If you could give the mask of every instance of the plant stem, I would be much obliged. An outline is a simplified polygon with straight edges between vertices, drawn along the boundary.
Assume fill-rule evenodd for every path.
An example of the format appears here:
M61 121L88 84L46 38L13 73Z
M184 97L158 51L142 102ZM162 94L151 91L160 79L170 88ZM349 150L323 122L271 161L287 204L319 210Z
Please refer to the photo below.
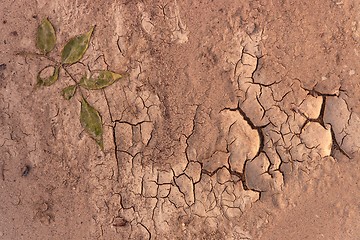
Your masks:
M82 88L81 88L79 83L78 82L67 69L65 65L63 64L62 63L61 67L66 73L75 83L75 84L79 90L81 95L83 96Z
M16 55L25 56L25 57L30 56L41 58L44 58L56 64L57 65L60 63L58 62L53 58L43 54L31 52L27 52L24 51L16 53Z

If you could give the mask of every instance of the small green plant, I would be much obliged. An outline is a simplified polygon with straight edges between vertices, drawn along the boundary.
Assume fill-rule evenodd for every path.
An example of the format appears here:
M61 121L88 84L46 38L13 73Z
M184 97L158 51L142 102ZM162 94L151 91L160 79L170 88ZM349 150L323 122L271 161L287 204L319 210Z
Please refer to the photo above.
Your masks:
M81 99L80 121L82 126L91 138L93 138L103 151L104 147L103 140L103 127L100 113L92 106L87 101L82 92L82 88L88 90L98 90L103 89L111 85L125 76L121 74L106 70L99 70L91 72L89 77L85 72L78 82L69 72L67 67L80 61L83 57L88 48L92 34L94 30L94 26L88 31L72 38L66 43L61 52L60 62L48 56L49 53L55 48L56 42L56 33L52 23L50 22L48 18L44 18L38 27L36 37L36 46L40 53L21 53L25 55L31 55L46 58L54 64L45 67L38 72L36 86L39 87L51 86L58 80L62 69L71 77L75 84L65 87L62 91L62 95L66 100L70 100L79 91L81 95Z

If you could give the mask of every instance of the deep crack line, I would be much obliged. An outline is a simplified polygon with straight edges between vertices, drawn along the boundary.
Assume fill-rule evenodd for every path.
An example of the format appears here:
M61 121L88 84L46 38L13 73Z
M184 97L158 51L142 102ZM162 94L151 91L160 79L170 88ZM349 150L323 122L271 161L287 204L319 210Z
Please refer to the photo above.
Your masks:
M119 162L118 153L118 148L116 140L116 124L117 124L115 121L114 126L112 126L112 134L114 146L115 156L117 167L117 172L116 181L119 182L120 174Z
M260 153L264 151L264 138L265 140L264 134L262 129L266 127L270 124L270 122L262 126L256 126L246 114L240 107L239 105L237 109L236 109L244 119L249 125L252 129L257 130L259 138L259 148L254 158L252 159L254 159L261 154Z
M335 133L330 123L331 128L332 144L330 156L334 157L334 153L336 149L337 150L342 154L348 158L351 159L353 158L351 157L341 148L336 139Z
M261 191L256 191L258 190L251 189L247 186L245 174L246 169L245 167L248 162L253 160L256 158L263 152L265 153L264 149L264 145L265 137L263 132L263 128L267 127L270 123L270 122L265 125L261 126L256 126L247 115L241 108L239 104L238 107L234 109L229 108L225 108L220 111L220 112L224 110L234 111L238 111L239 113L251 128L252 129L257 131L259 139L259 148L255 156L251 159L246 159L242 168L242 173L237 173L236 171L237 174L240 178L244 190L252 190L259 193L259 200L261 196ZM228 167L231 168L231 165ZM230 171L233 172L235 171Z

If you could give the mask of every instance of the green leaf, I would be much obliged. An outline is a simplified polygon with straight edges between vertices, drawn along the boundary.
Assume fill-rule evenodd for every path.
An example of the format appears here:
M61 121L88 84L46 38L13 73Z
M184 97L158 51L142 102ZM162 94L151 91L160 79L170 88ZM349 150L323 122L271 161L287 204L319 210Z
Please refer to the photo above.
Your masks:
M61 56L61 60L63 64L72 64L78 62L83 56L88 48L91 36L94 29L94 25L89 31L83 34L74 37L67 42L62 51Z
M104 149L103 142L103 138L102 134L103 134L102 122L101 117L98 111L93 107L83 98L81 103L81 107L80 120L81 124L85 130L97 143L101 148L102 150Z
M49 86L53 84L58 80L59 76L59 74L60 66L48 66L39 71L39 72L37 76L37 85L40 86ZM53 71L51 75L43 77L42 75L44 75L49 68L53 68Z
M56 40L56 36L54 28L50 21L46 18L45 18L38 27L37 31L36 40L36 47L44 54L45 54L51 51L55 46Z
M66 100L70 100L74 95L76 91L77 87L76 85L71 85L67 87L62 90L62 95Z
M102 89L111 85L123 77L123 76L124 75L113 72L105 70L101 70L93 74L88 78L86 76L82 77L79 83L81 86L89 90L93 90Z

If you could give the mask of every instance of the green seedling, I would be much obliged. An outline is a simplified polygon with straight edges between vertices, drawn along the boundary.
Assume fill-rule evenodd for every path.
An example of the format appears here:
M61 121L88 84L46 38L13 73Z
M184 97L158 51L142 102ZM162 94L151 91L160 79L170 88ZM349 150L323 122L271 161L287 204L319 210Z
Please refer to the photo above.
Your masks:
M91 27L89 31L71 38L65 45L61 52L60 61L51 58L47 55L56 47L56 32L54 27L48 18L44 18L38 27L36 37L36 47L41 53L26 53L23 55L30 55L48 59L53 63L40 70L37 75L37 87L47 87L52 85L58 81L62 69L71 77L75 84L65 87L61 93L65 100L70 100L78 91L81 95L81 100L80 121L82 126L89 136L100 146L101 150L104 150L103 135L103 127L101 115L94 107L90 105L82 93L81 88L88 90L98 90L103 89L113 84L124 77L124 74L121 74L106 70L98 70L90 73L90 77L83 73L83 77L78 82L71 74L66 67L78 62L82 59L88 48L95 26Z
M81 104L80 120L81 124L86 131L96 142L101 148L103 150L104 146L103 145L103 133L102 122L101 117L98 111L93 107L83 98Z
M46 54L53 50L55 46L56 42L56 36L54 28L50 21L46 18L45 18L38 27L36 38L36 47L42 52L40 53Z
M78 36L76 36L69 40L64 47L61 54L61 60L63 64L73 64L81 60L81 59L85 53L88 48L91 36L94 29L94 27L92 27L89 31L85 33Z

